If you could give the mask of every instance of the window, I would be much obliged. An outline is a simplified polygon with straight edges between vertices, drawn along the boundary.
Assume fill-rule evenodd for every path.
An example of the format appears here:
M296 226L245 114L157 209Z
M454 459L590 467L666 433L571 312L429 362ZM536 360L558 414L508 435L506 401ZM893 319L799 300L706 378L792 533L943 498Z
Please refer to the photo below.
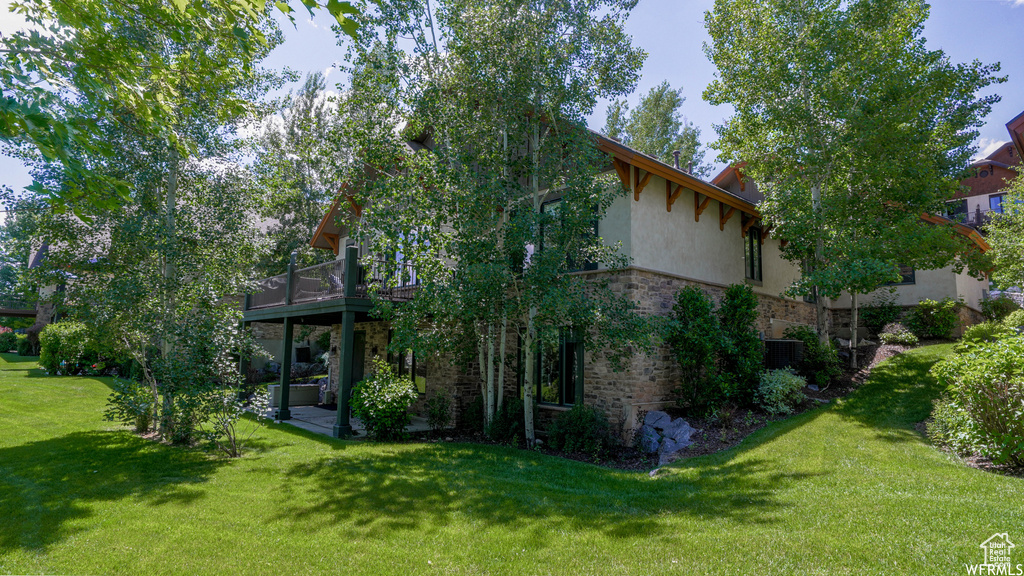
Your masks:
M952 220L963 223L966 222L968 209L966 199L956 200L946 202L946 216Z
M388 353L388 362L392 367L397 375L411 378L414 382L418 393L422 395L426 393L426 374L427 368L426 363L416 356L412 350L408 349L399 354ZM393 337L393 330L388 330L388 344L391 344Z
M562 406L571 406L582 399L583 383L583 343L569 334L560 338L557 343L543 343L535 361L536 400L539 404ZM525 366L522 342L520 342L519 364L520 390L524 383Z
M901 277L900 282L892 282L884 284L887 286L906 285L911 285L916 283L915 269L913 267L901 265L899 268Z
M745 278L759 282L762 280L762 262L761 239L761 230L757 227L752 227L747 232L746 238L744 240L744 250Z
M998 194L989 196L989 208L991 212L1002 213L1002 207L1004 196L1004 194Z

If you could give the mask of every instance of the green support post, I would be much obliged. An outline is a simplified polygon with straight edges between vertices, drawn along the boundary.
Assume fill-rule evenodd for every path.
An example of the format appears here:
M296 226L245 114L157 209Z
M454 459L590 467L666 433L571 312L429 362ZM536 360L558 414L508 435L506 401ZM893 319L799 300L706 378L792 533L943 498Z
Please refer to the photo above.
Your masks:
M290 374L292 362L292 347L294 320L285 316L284 321L282 355L280 382L280 402L275 419L281 421L290 419L289 401L290 391ZM295 273L297 253L292 251L287 272L285 302L286 306L292 304L293 282Z
M349 413L350 409L349 402L353 384L352 379L352 368L354 360L354 325L355 315L353 311L345 310L342 314L342 329L340 346L339 387L338 394L336 423L333 429L333 436L339 438L347 437L352 435ZM346 253L344 279L344 294L346 298L355 297L358 278L358 249L354 247L346 247Z

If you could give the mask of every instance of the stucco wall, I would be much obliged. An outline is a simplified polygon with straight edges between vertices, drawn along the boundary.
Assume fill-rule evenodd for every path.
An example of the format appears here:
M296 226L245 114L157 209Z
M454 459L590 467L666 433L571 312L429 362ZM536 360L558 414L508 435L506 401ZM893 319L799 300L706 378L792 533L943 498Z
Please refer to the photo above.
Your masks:
M915 270L915 284L895 286L896 304L905 307L914 306L924 299L940 300L947 297L956 299L961 296L970 308L978 310L987 282L974 279L964 272L956 272L952 266L934 270ZM875 299L887 294L888 288L883 288L859 297L859 304L863 306L870 305ZM831 308L851 308L851 299L849 294L844 294L830 303Z
M616 199L599 225L599 233L609 246L621 241L622 253L630 257L633 265L639 268L661 272L713 285L724 286L733 283L750 283L756 294L778 298L799 276L799 268L782 259L779 240L769 236L762 245L762 282L748 282L745 278L744 261L744 239L741 233L743 216L738 209L721 230L719 226L719 202L710 200L699 221L695 221L694 192L688 189L683 191L674 203L670 213L666 207L666 183L663 178L654 176L636 202L631 194Z

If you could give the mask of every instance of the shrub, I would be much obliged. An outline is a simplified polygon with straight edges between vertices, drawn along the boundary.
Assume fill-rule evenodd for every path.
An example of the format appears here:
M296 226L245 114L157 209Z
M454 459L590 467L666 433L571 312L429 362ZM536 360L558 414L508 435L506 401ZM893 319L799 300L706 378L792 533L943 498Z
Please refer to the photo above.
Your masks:
M17 336L10 328L0 327L0 352L5 352L16 351L18 344L18 340Z
M826 386L840 376L842 372L837 350L831 342L822 342L814 329L804 326L793 326L785 330L784 337L803 341L803 357L796 369L797 373L819 386Z
M981 311L984 317L988 320L996 322L1002 321L1011 313L1020 309L1020 307L1014 300L1002 295L999 297L982 300L981 305Z
M792 412L795 406L805 399L802 389L806 384L806 380L790 368L765 371L761 374L759 385L756 396L757 404L766 412L773 415L788 414Z
M432 432L437 433L449 427L451 420L451 399L447 393L443 393L432 396L426 403L427 413L427 420Z
M764 349L756 327L758 301L749 285L733 284L728 287L717 313L722 334L722 348L719 355L719 368L724 388L724 394L728 400L746 406L753 405L764 358Z
M978 431L974 423L967 413L947 395L933 401L933 410L930 418L926 423L926 432L930 440L937 445L946 447L959 455L969 455L979 451L980 444Z
M879 340L884 344L892 345L913 346L917 345L919 341L916 335L901 323L892 323L885 326L879 336Z
M977 452L1000 464L1024 465L1024 335L1017 335L992 342L984 342L970 346L964 351L955 353L932 368L932 373L947 385L950 395L949 409L957 412L956 418L968 418L976 435L972 441ZM955 418L944 415L944 421L956 422ZM967 430L962 425L954 430Z
M525 439L525 428L524 409L521 401L503 402L501 410L497 410L490 424L486 428L486 434L492 440L503 444L518 445L521 440Z
M588 455L596 459L606 454L612 445L608 421L601 412L593 408L578 403L571 410L561 413L550 428L548 440L553 448L569 453L580 453Z
M965 330L961 339L961 345L972 344L976 344L984 342L992 342L1011 335L1015 332L1000 323L990 321L977 324L970 327Z
M874 334L880 334L886 325L897 321L903 312L903 308L895 303L896 299L896 292L884 292L873 300L870 305L862 307L859 311L859 316L863 324Z
M322 333L316 338L315 343L320 350L325 352L329 352L331 345L331 331L329 330Z
M39 362L42 368L50 374L65 375L79 373L84 362L87 349L89 345L89 331L85 324L77 321L63 321L47 325L40 334L40 358Z
M35 344L29 340L28 336L24 334L19 334L17 337L17 344L16 348L19 356L37 356L39 353Z
M714 305L710 297L698 287L688 285L677 292L672 314L667 324L665 339L673 351L681 371L680 387L676 391L679 396L678 404L700 415L725 399L716 365L718 354L723 345L723 337L718 318L714 313Z
M269 405L269 397L265 391L253 394L249 399L249 416L244 402L239 400L239 394L235 389L212 389L205 399L203 410L205 417L200 426L203 437L229 457L238 457L242 455L246 443L264 423Z
M417 400L417 392L411 379L396 375L388 362L384 359L378 357L373 360L373 373L353 388L351 399L352 412L361 420L370 436L379 440L388 440L403 439L405 435L405 428L410 422L408 408Z
M947 297L940 301L926 299L922 300L911 311L906 320L907 327L919 338L934 338L947 339L952 338L954 331L959 327L960 323L958 311L963 305L962 301L952 299Z
M150 388L136 381L123 379L115 379L112 384L113 392L110 396L108 406L104 412L104 419L108 421L114 421L133 426L136 432L141 433L148 432L153 425L154 398Z
M1010 329L1017 330L1024 327L1024 310L1019 310L1011 313L1003 320L1003 325Z

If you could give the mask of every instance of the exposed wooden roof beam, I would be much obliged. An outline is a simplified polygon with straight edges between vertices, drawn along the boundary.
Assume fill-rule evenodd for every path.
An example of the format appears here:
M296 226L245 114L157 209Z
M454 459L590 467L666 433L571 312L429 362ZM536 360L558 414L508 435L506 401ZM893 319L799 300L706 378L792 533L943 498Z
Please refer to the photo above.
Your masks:
M760 242L762 246L768 237L773 227L770 224L762 229L761 235Z
M754 226L759 220L759 218L751 216L742 226L741 232L741 236L745 238L750 228Z
M727 212L725 209L725 204L719 201L720 213L720 230L724 232L724 227L728 220L733 216L737 208L730 206Z
M324 233L324 237L327 242L337 257L339 253L339 236L336 234Z
M672 181L666 180L666 203L667 211L671 213L672 206L681 194L683 190L683 185L676 185L673 191Z
M630 172L629 165L625 162L617 158L613 158L613 166L622 184L623 188L627 189L631 189L629 176Z
M635 177L634 200L638 202L641 193L652 178L652 173L648 171L644 173L643 177L641 179L641 170L638 168L634 170Z
M706 196L702 202L700 199L701 193L694 191L695 213L695 221L699 223L699 217L709 204L712 197Z

